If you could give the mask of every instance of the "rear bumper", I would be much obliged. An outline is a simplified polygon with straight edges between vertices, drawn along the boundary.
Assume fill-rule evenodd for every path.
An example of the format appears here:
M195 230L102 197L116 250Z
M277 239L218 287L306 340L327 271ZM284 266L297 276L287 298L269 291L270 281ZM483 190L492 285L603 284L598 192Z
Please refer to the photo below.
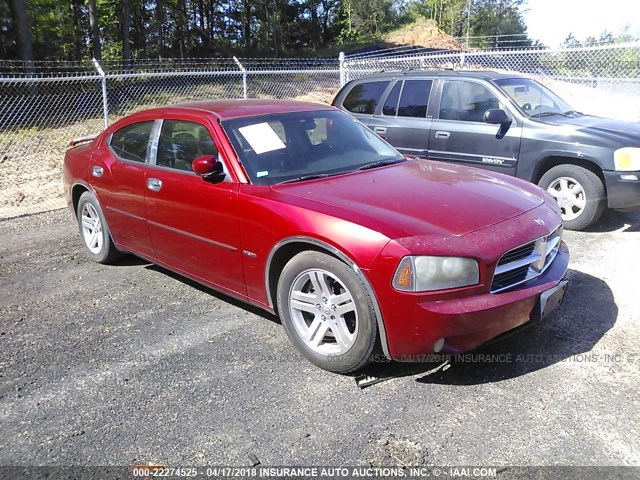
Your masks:
M396 361L423 361L425 357L434 353L434 344L440 339L445 339L443 352L452 353L460 353L472 350L502 334L527 323L536 317L540 294L558 285L565 275L569 260L569 251L563 242L560 249L553 262L543 274L511 290L495 294L486 293L460 298L433 301L427 300L416 301L415 297L407 297L401 310L411 320L409 329L400 335L387 335L390 356Z
M627 172L603 171L607 191L608 203L609 208L621 210L632 210L640 208L640 172ZM635 180L632 178L634 175L637 179Z

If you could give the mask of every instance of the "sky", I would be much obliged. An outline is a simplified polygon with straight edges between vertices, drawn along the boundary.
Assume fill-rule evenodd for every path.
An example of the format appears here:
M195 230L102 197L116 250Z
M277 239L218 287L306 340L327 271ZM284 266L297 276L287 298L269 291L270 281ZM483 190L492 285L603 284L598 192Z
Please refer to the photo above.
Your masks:
M625 26L630 25L629 33L636 36L640 36L640 0L527 0L522 7L528 34L533 39L538 39L550 47L558 47L571 32L578 40L583 40L588 36L598 37L605 30L614 34L621 33Z

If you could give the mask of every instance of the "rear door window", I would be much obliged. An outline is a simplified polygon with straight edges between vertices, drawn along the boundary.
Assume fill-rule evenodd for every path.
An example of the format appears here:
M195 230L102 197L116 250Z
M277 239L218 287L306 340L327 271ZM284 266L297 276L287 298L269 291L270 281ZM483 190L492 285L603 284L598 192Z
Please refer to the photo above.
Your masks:
M344 108L353 113L362 114L373 114L383 94L390 81L376 81L374 82L367 82L358 84L354 86L344 99L343 104Z
M398 106L398 111L397 115L400 117L426 118L428 101L432 84L432 80L405 80Z
M112 150L121 159L144 163L146 159L150 135L153 127L154 121L147 121L126 126L114 132L109 143Z

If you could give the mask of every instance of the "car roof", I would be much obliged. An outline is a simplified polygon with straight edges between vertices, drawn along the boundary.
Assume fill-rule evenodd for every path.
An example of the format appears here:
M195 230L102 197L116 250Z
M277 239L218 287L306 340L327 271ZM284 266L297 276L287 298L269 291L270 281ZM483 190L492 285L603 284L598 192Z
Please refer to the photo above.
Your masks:
M330 105L308 102L286 100L268 99L223 99L219 100L209 100L176 104L144 111L139 113L145 114L165 112L186 111L208 112L222 119L268 114L333 109Z
M400 75L408 77L414 77L421 78L426 76L431 77L449 77L454 76L466 78L478 78L490 81L506 78L517 78L522 76L513 73L501 72L486 70L458 70L436 69L431 70L427 69L425 70L409 70L387 71L382 71L360 77L354 80L385 78L389 78L396 77Z

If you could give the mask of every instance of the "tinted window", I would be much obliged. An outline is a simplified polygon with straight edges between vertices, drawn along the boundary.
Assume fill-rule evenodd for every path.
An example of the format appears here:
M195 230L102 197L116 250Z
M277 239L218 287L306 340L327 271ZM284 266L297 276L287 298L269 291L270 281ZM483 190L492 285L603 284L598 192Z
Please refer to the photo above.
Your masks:
M426 118L428 100L432 84L432 80L405 80L398 108L398 116L409 117Z
M128 160L139 162L145 162L148 144L150 135L154 122L149 121L134 124L124 127L113 134L110 142L110 146L114 153L121 158Z
M202 155L217 155L217 149L207 128L203 125L195 122L171 120L164 120L158 144L156 165L174 168L181 170L192 171L192 161Z
M497 98L492 92L482 85L474 82L458 80L446 80L444 83L439 118L444 119L465 121L482 122L486 110L494 108L500 108L499 102Z
M383 107L382 113L385 115L395 116L397 111L397 106L402 85L402 81L398 81L395 85L390 93L387 98Z
M387 81L378 81L359 84L353 87L353 88L346 97L343 102L343 106L348 110L354 113L367 114L373 114L389 82Z

